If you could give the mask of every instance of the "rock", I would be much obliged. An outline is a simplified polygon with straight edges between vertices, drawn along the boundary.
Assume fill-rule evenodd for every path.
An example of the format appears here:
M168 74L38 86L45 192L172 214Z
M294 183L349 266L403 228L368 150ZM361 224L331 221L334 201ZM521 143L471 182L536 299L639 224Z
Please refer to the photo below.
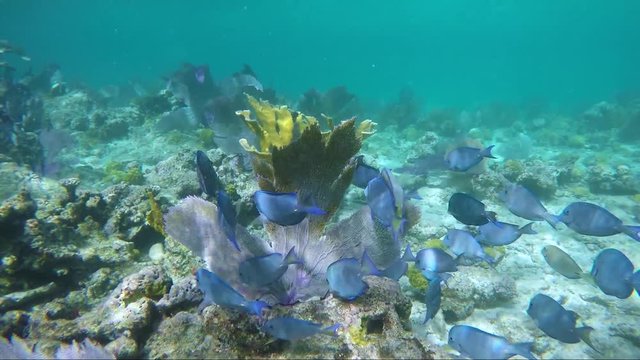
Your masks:
M114 354L117 359L132 359L138 357L139 351L138 345L135 340L129 337L125 336L120 336L120 337L107 344L105 347L106 350Z
M621 195L632 195L640 193L640 183L631 171L629 167L625 165L621 165L614 167L604 164L596 164L588 168L590 169L587 172L587 183L591 192L600 194Z
M458 321L468 317L473 312L474 308L488 308L500 306L513 299L517 296L516 287L514 280L498 272L492 268L486 268L474 266L460 266L457 272L447 282L447 286L443 287L442 303L441 308L447 322Z
M176 311L182 309L188 309L198 305L202 301L203 297L202 292L198 289L195 277L191 275L177 280L168 293L163 296L156 304L159 311L164 314Z
M0 297L0 311L2 312L15 309L24 308L32 304L52 297L52 296L58 289L57 285L53 282L52 282L42 286L25 291L11 293Z
M109 307L120 307L125 306L144 297L151 299L159 299L168 292L171 287L172 283L171 279L166 275L163 269L159 266L155 265L143 268L139 271L124 278L118 287L114 289L107 303Z

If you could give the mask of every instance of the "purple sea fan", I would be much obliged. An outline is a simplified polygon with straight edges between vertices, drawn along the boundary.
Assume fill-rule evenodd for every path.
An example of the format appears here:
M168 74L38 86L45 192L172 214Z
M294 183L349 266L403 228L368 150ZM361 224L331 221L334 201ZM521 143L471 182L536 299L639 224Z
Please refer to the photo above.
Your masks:
M70 345L61 345L55 353L55 359L115 359L115 356L110 352L100 345L94 343L88 339L84 339L82 343L79 343L74 340Z

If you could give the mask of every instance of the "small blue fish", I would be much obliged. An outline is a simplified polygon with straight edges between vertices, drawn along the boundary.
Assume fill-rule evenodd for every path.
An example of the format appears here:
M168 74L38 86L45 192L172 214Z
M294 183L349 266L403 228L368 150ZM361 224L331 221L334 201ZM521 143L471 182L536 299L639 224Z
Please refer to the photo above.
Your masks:
M460 172L465 172L478 164L485 158L495 158L491 153L491 151L495 145L492 145L484 149L468 147L459 147L451 151L445 155L445 162L449 170Z
M519 355L527 359L537 359L531 352L532 342L511 344L506 338L492 334L471 326L465 325L455 325L450 329L448 339L448 344L456 350L463 356L474 359L508 359L516 355Z
M535 221L545 221L555 229L556 225L559 221L554 215L550 214L537 197L537 196L525 187L514 183L509 183L502 191L498 193L498 198L503 201L509 210L515 215L528 220Z
M579 234L602 237L623 233L637 241L640 241L640 226L635 226L623 225L622 221L614 215L605 209L595 204L584 202L575 202L568 205L557 218L564 223L570 228Z
M201 190L209 196L215 196L217 191L223 188L221 182L214 169L213 164L204 152L198 150L195 155L196 159L196 170Z
M254 301L249 301L218 276L214 273L202 268L196 271L196 276L198 287L204 295L204 299L199 306L199 310L202 310L209 305L214 303L220 306L233 309L255 315L260 317L264 308L271 307L266 303L258 300Z
M363 154L356 157L356 167L354 171L352 180L352 184L360 188L365 189L370 181L371 180L379 175L379 170L369 165L365 164L363 158L364 158Z
M235 208L231 200L228 196L224 190L220 190L216 192L217 204L219 209L218 214L218 220L222 227L225 234L229 240L238 251L240 251L240 248L237 242L236 238L236 234L237 216Z
M327 214L324 210L314 206L307 206L300 204L296 192L286 193L280 193L260 190L255 192L253 197L258 211L270 221L279 225L284 226L296 225L301 222L308 214L315 215L323 215Z
M242 282L254 288L260 288L268 285L280 279L287 270L290 264L299 264L302 262L296 257L293 246L284 258L281 253L276 253L250 258L240 263L239 268L239 275Z
M362 277L364 276L360 262L355 258L344 258L336 261L329 265L327 269L326 276L329 286L329 290L334 296L347 301L353 301L365 293L369 287L367 283L363 281Z
M516 225L502 222L497 222L498 225L490 222L480 226L478 229L480 233L476 238L477 241L484 245L493 246L501 246L510 244L516 241L522 234L537 234L532 227L533 223L529 223L522 227L521 228Z
M393 262L388 267L383 270L378 269L373 261L369 256L366 251L363 254L361 261L361 265L363 274L385 277L398 281L401 277L405 275L408 268L408 261L415 261L415 257L412 253L409 245L407 244L404 255Z
M592 268L591 273L597 285L605 294L623 299L627 298L632 295L634 288L640 296L640 270L633 274L634 267L630 260L619 250L610 248L604 250L599 253L594 261Z
M199 66L194 69L194 74L195 78L198 83L203 84L205 80L206 76L206 70L205 66Z
M482 247L476 240L471 233L463 230L453 229L449 229L443 241L455 255L471 258L479 258L491 264L496 260L485 253Z
M435 317L440 308L441 302L441 285L442 279L438 277L434 279L430 280L425 296L426 311L425 316L423 323L424 324Z
M483 225L489 222L496 222L496 215L494 212L486 211L486 205L470 195L463 193L454 193L450 198L448 204L448 212L455 218L462 223L468 225L474 225L478 226Z
M341 326L339 323L332 326L325 327L321 324L290 317L278 317L268 320L261 328L261 330L273 337L281 340L294 341L313 336L317 334L324 334L333 336L337 336L337 331Z
M567 310L559 303L547 295L541 294L537 294L531 300L526 313L536 322L537 327L550 337L565 343L577 343L582 340L595 350L599 352L592 344L589 336L593 329L587 326L576 328L576 321L578 316L575 312Z
M427 248L419 250L415 257L415 265L427 279L432 280L438 278L445 280L443 277L444 273L454 272L457 271L457 266L453 257L441 249L435 248Z
M367 199L367 203L371 210L372 216L380 222L384 226L390 230L394 239L398 244L404 229L404 225L407 220L403 217L397 217L396 202L393 191L386 182L383 176L380 175L370 181L365 189L365 195ZM402 205L402 211L404 207Z

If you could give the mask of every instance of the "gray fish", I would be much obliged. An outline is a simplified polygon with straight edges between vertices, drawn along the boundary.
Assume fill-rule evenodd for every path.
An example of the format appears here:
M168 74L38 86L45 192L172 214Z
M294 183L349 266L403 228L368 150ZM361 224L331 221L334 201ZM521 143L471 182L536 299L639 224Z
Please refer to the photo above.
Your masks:
M536 322L537 327L550 337L565 343L577 343L582 340L594 350L599 352L593 345L590 339L590 334L593 328L587 326L576 328L576 322L578 315L574 312L566 309L559 303L547 295L541 294L537 294L531 300L527 312L530 317Z
M491 151L495 145L492 145L484 149L468 147L459 147L449 152L445 156L445 162L450 171L465 172L478 164L485 158L495 158L491 153Z
M261 328L261 330L275 338L283 340L294 341L313 336L317 334L323 334L337 336L337 330L342 326L338 324L324 328L321 324L290 317L278 317L268 320Z
M448 344L455 349L462 355L474 359L508 359L516 355L519 355L527 359L537 359L531 352L532 342L511 344L506 338L492 334L471 326L465 325L455 325L450 329L448 339Z
M427 279L432 280L438 277L441 277L443 273L448 273L457 271L457 266L453 257L441 249L437 248L427 248L419 250L415 257L415 264L418 269L420 269L423 274Z
M621 220L607 210L595 204L584 202L575 202L568 205L557 218L564 223L570 228L579 234L602 237L623 233L637 241L640 241L640 225L633 226L623 225Z
M271 284L281 278L284 273L286 272L290 265L302 263L296 258L293 246L284 258L281 253L274 253L262 256L253 257L243 261L239 265L239 276L243 283L255 288L260 288Z
M448 208L448 212L455 218L462 223L468 225L474 225L478 226L486 224L488 222L496 222L495 214L494 212L486 211L485 204L470 195L463 193L455 193L449 198Z
M632 295L634 288L640 296L640 270L633 274L634 267L630 260L619 250L610 248L600 252L594 261L591 273L597 285L605 294L623 299L627 298Z
M366 164L363 159L364 158L363 154L356 157L356 168L353 173L352 184L363 189L366 188L370 180L371 180L379 175L379 171L378 169Z
M199 310L203 309L207 306L213 303L221 306L256 315L260 317L264 308L270 306L266 303L258 300L254 301L249 301L218 276L214 273L202 268L196 271L196 278L199 288L204 295L204 299L199 306Z
M491 264L496 260L485 253L482 247L476 240L471 233L463 230L455 229L449 229L443 241L455 255L470 258L479 258Z
M478 229L480 233L476 238L477 241L484 245L495 246L501 246L510 244L516 241L522 234L537 234L532 227L533 223L529 223L522 227L521 228L516 225L507 223L499 222L494 223L488 222L487 224L481 225Z
M528 220L535 221L547 221L555 230L558 220L552 213L551 215L537 197L529 190L523 186L514 183L510 183L502 191L498 193L498 197L502 200L510 211L515 215Z
M429 281L429 284L425 296L426 311L425 316L423 323L424 324L435 317L440 308L441 302L441 284L442 280L438 277L434 279Z
M188 107L183 107L163 113L159 118L155 126L159 131L182 130L192 130L197 128L199 121L196 115L191 107L187 106Z
M329 265L327 269L326 276L329 286L329 290L334 296L347 301L353 301L365 293L369 287L367 283L362 280L363 274L361 263L355 258L344 258L336 261Z
M578 264L565 252L559 248L553 245L548 245L543 248L541 252L545 260L549 266L562 275L570 279L578 279L583 277L586 275Z

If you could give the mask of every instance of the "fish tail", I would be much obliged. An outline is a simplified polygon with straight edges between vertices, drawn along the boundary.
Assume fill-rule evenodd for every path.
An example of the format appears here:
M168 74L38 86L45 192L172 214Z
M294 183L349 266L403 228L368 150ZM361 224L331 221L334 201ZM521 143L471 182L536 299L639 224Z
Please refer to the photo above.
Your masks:
M484 253L482 257L481 258L489 264L491 265L495 264L496 261L495 258L492 257L485 253Z
M228 237L228 238L234 247L237 251L241 251L235 235L235 233L230 233Z
M524 342L520 343L516 343L512 345L512 352L525 358L531 360L536 360L536 357L532 354L531 350L533 345L533 342Z
M635 272L632 277L632 283L638 295L640 296L640 270L639 270Z
M403 218L399 219L394 217L393 221L392 222L392 233L393 237L397 244L399 244L400 238L403 235L404 231L404 226L407 220Z
M522 234L537 234L537 232L532 227L534 223L532 222L529 223L519 229L519 232Z
M294 264L302 264L302 260L298 258L298 257L295 252L295 246L293 246L289 251L284 258L282 262L286 266Z
M632 238L637 241L640 241L640 226L636 226L624 225L622 231L623 232Z
M361 266L363 275L372 275L377 276L382 275L380 271L372 260L368 254L366 250L363 253L361 261Z
M333 336L338 336L338 329L339 329L343 326L339 323L334 324L323 329L323 333Z
M590 347L595 351L600 354L602 353L594 346L592 341L590 337L591 332L594 330L593 328L588 326L583 326L585 327L576 328L576 331L581 340L583 341Z
M559 216L554 215L550 213L545 213L543 216L544 220L551 226L555 229L557 229L557 225L560 221L560 220Z
M488 158L496 158L491 152L495 145L491 145L487 147L480 152L480 156Z

